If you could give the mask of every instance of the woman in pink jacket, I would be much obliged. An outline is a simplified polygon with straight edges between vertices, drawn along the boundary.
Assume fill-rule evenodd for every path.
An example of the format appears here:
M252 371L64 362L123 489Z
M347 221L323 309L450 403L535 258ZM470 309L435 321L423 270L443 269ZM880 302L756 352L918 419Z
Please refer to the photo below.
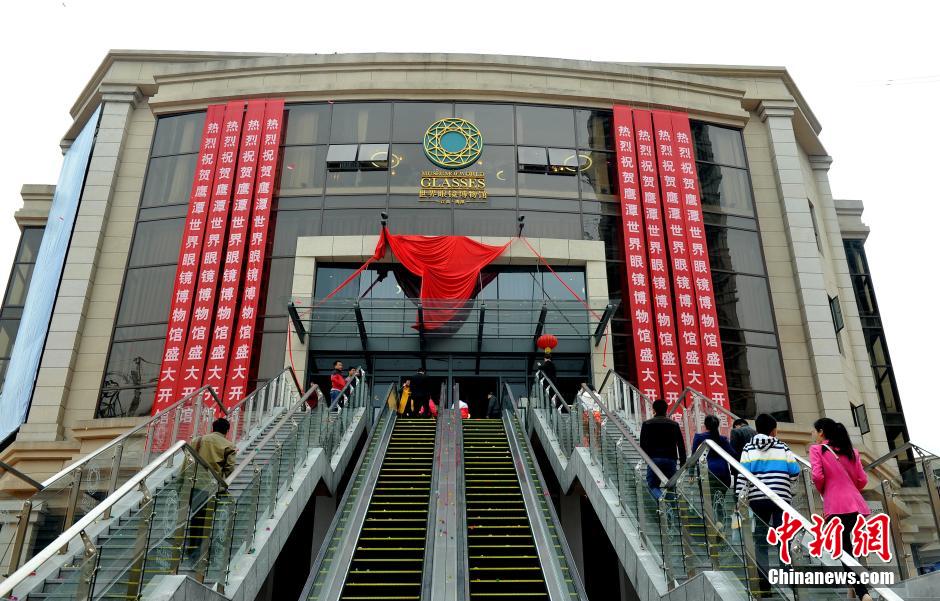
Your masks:
M828 418L821 418L814 423L816 444L810 446L810 459L813 483L823 498L824 514L826 521L837 519L842 523L843 529L842 533L843 551L851 556L852 552L852 531L859 515L867 515L871 512L860 491L867 485L867 476L863 470L858 451L854 449L845 427L840 423ZM855 583L852 588L856 596L862 601L872 601L867 589L862 583Z

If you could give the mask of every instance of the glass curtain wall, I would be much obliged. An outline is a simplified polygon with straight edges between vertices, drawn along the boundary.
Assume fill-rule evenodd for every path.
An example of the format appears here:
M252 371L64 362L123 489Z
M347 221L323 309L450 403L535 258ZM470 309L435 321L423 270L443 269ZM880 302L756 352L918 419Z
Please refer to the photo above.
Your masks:
M22 231L0 311L0 388L2 388L13 347L19 327L25 301L44 230L44 227L25 227Z

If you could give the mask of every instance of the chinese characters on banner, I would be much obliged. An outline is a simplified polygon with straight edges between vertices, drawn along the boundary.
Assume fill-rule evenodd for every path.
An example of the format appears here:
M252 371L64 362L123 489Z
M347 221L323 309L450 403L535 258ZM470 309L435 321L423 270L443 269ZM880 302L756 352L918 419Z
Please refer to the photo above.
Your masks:
M220 397L227 389L238 398L227 399L229 407L244 397L247 385L231 386L233 374L244 380L252 366L255 322L259 309L263 268L266 252L284 107L282 100L249 101L246 114L245 101L234 101L224 105L212 105L208 109L181 247L177 276L174 285L166 344L152 413L157 413L205 384L213 384ZM193 406L183 407L176 438L186 438L192 433ZM170 442L158 432L153 450L163 450Z
M627 291L631 316L638 386L642 393L654 400L660 397L659 371L654 340L654 327L647 267L649 257L646 250L636 158L632 113L628 107L619 106L614 108L613 122L620 192L620 202L626 262Z
M194 292L198 276L198 261L200 257L213 178L220 144L224 107L220 105L208 107L187 213L170 307L169 321L158 382L152 409L153 415L179 399L175 394L179 380L180 369Z
M250 205L262 133L265 104L263 100L249 101L244 122L242 140L238 153L238 166L228 228L228 234L214 323L212 327L212 341L208 348L208 360L201 384L211 386L218 396L222 395L225 381L239 289L241 281L251 209Z
M284 100L268 101L263 120L264 130L257 180L252 209L246 273L235 335L235 353L229 367L223 401L227 406L238 401L247 390L254 337L258 314L264 310L262 280L263 268L269 236L271 212L279 147L282 133Z
M654 311L656 323L663 397L671 404L678 400L683 387L678 356L672 298L671 284L658 182L658 172L655 153L655 141L651 116L648 111L633 110L643 202L652 286Z
M681 204L686 227L687 240L692 269L693 281L698 310L700 338L706 393L712 400L726 407L729 402L713 285L696 167L689 120L687 115L672 113L672 119L679 170Z
M206 232L199 264L200 270L195 302L190 324L176 396L180 398L198 389L202 383L207 349L211 336L220 269L224 256L232 187L235 176L244 109L244 102L227 105L222 128L222 142L215 180L213 184Z
M702 213L688 115L668 112L637 110L622 106L614 106L614 121L627 261L627 279L637 360L637 386L645 393L653 388L643 379L650 374L643 371L640 352L649 346L639 326L634 299L643 297L642 281L651 304L656 333L650 350L658 359L662 395L670 404L678 400L684 386L691 387L727 407L729 402ZM626 202L631 176L625 169L622 147L634 150L642 212L640 241L631 240L631 229L635 229ZM647 264L641 268L629 249L645 243ZM633 140L622 129L631 115L633 126ZM638 269L644 277L636 278Z

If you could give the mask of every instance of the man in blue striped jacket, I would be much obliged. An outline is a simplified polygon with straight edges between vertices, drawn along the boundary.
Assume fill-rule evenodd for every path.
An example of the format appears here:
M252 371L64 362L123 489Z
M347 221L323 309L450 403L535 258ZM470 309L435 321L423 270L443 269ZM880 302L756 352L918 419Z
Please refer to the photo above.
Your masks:
M743 448L740 463L772 491L788 503L792 500L791 483L800 473L800 467L789 447L777 438L777 421L768 414L757 415L755 422L757 433ZM736 493L740 496L747 488L750 507L756 518L754 535L756 560L760 571L760 588L762 593L770 594L771 588L767 576L769 564L768 559L769 546L766 540L768 527L778 528L782 523L783 511L761 491L749 483L746 478L738 477L736 481Z

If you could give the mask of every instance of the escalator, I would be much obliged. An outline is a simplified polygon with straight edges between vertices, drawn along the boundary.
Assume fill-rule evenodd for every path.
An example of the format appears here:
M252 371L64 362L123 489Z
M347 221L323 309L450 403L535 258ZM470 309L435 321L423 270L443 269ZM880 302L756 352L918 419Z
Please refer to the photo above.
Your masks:
M548 593L507 434L501 419L477 419L465 421L463 432L469 584L470 599L520 598L531 599L549 599Z
M436 422L430 419L406 418L396 420L354 550L340 598L347 600L420 600L422 580L428 522L428 514L435 442Z

